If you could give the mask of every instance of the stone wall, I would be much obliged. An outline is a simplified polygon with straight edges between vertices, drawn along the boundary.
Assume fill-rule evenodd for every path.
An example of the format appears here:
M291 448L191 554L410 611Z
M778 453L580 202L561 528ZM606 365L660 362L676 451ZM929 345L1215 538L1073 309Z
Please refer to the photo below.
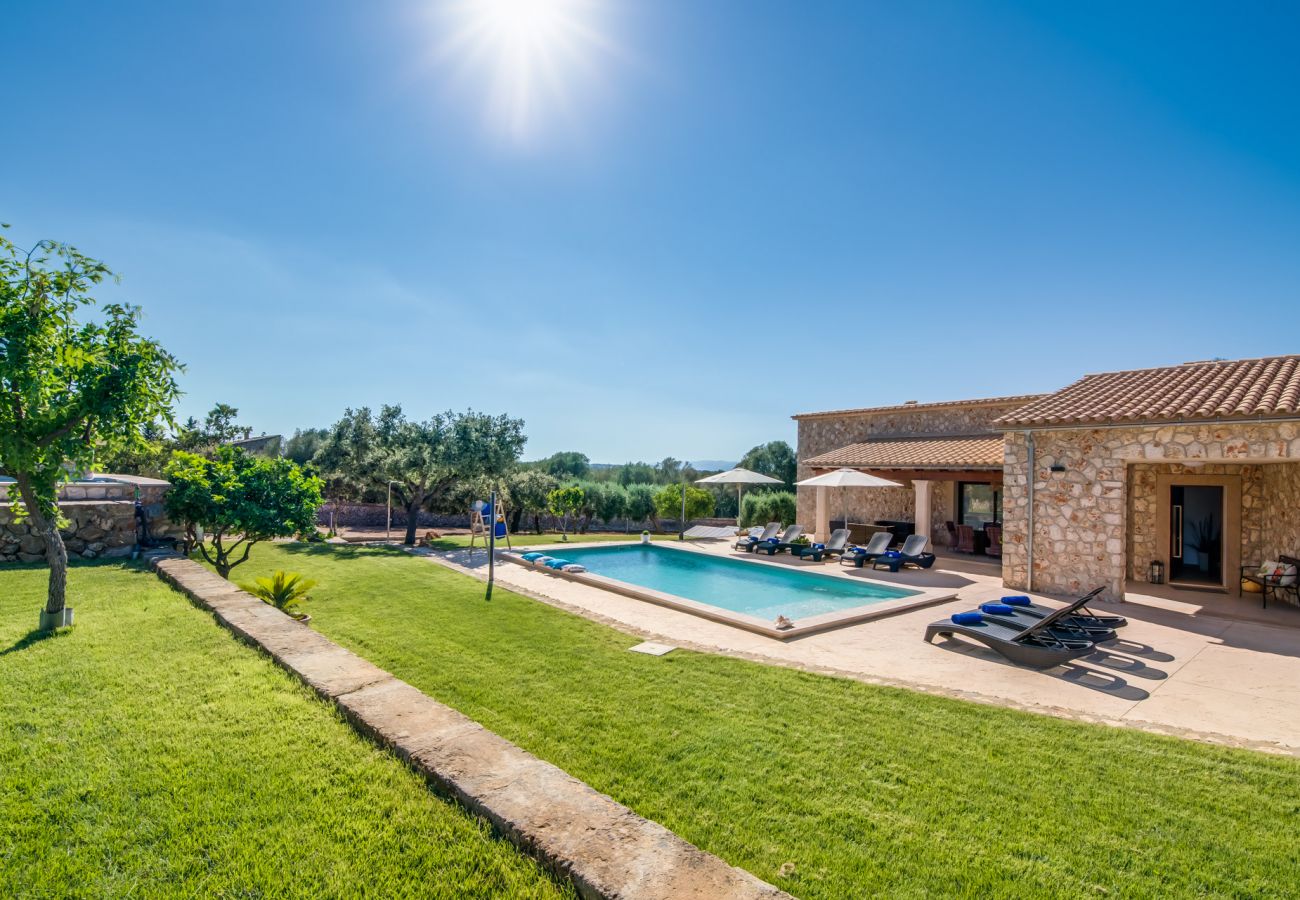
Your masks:
M993 425L994 420L1023 405L1024 399L1009 402L946 406L919 406L915 409L893 408L879 412L851 413L798 419L798 480L815 474L803 461L823 453L868 440L896 437L929 437L949 435L998 434L1001 428ZM915 517L915 493L910 479L899 488L828 490L830 519L841 519L843 504L847 499L850 521L868 523L883 519L913 521ZM955 487L953 482L936 481L932 490L932 542L942 545L948 543L944 523L953 519L955 511ZM815 521L815 488L798 488L798 521L810 525Z
M1262 475L1261 504L1262 508L1262 539L1251 557L1243 555L1243 563L1248 564L1276 558L1281 554L1300 557L1300 465L1261 465Z
M1233 475L1241 479L1241 528L1240 559L1244 562L1263 559L1266 552L1266 525L1264 513L1266 508L1265 470L1278 467L1255 464L1209 464L1193 467L1178 463L1135 463L1128 467L1127 579L1134 582L1148 582L1150 561L1163 557L1164 549L1158 546L1159 519L1164 508L1158 495L1157 478L1161 474L1184 475Z
M879 520L914 521L916 508L913 481L901 479L902 488L829 488L826 493L830 520L842 519L846 508L849 522L870 524ZM937 481L933 483L931 503L931 541L945 546L948 539L944 523L953 519L955 496L955 481ZM815 520L815 489L800 489L798 521L812 527Z
M138 494L149 522L151 534L157 537L181 537L181 531L166 519L162 499L169 485L165 481L122 475L113 482L75 482L61 486L59 507L68 524L61 532L70 557L88 559L130 555L136 540L134 500ZM15 522L14 505L9 502L0 502L0 563L45 561L45 540L25 522Z
M1273 464L1300 458L1300 424L1290 422L1035 431L1035 458L1032 470L1027 459L1027 443L1024 433L1007 434L1004 489L1003 576L1008 587L1025 589L1028 581L1029 478L1034 480L1034 590L1068 595L1104 585L1111 600L1122 597L1127 577L1145 578L1145 565L1154 557L1154 477L1156 465L1184 467L1186 460L1206 460L1206 464L1186 470L1212 475L1215 467L1234 466L1243 479L1243 559L1250 561L1268 545L1300 535L1295 507L1276 502L1274 496L1300 497L1294 467ZM1052 465L1064 466L1064 472L1050 472Z

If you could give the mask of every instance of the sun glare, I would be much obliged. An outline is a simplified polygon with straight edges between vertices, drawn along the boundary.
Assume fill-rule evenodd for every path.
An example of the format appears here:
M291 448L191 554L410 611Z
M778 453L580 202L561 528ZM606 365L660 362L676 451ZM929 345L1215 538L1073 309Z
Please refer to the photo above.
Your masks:
M517 140L527 139L536 132L546 117L571 113L578 92L591 85L598 56L611 48L599 29L600 0L453 0L445 6L444 36L438 56L462 69L459 80L476 93L492 126Z

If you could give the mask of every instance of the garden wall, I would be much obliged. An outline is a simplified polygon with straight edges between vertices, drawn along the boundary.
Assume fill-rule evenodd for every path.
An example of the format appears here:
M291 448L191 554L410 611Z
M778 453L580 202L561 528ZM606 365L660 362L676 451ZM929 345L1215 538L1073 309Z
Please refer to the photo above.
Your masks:
M138 493L153 535L161 537L180 536L182 531L166 519L162 499L169 485L165 481L121 475L113 482L70 483L61 489L59 506L67 525L61 532L70 557L88 559L130 555L136 541L134 501ZM8 501L5 491L0 499L0 563L41 562L45 560L45 540L25 522L15 521L14 505Z

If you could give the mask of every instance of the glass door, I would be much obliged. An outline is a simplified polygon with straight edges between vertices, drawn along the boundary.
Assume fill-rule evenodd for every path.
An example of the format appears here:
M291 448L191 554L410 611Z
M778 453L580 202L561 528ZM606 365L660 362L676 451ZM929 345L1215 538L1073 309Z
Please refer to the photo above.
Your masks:
M1224 586L1224 544L1223 540L1224 510L1224 488L1220 486L1192 485L1170 485L1170 545L1169 549L1170 571L1169 580L1176 583L1220 587Z

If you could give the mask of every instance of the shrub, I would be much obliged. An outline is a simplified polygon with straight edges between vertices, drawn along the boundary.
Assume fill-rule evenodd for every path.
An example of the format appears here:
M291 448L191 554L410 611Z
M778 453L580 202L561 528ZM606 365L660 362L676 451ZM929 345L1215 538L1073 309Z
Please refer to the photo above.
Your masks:
M664 486L654 496L654 505L659 517L674 519L680 516L682 511L682 484ZM693 519L711 516L714 508L714 498L707 490L691 486L686 486L686 519Z
M308 599L307 594L318 583L297 573L292 573L276 570L270 578L257 578L254 583L240 585L242 589L295 618L301 618L305 615L300 610L300 604Z
M741 526L748 527L767 524L767 522L776 521L787 525L793 523L796 517L797 502L795 494L782 491L747 494L743 497L741 508Z

